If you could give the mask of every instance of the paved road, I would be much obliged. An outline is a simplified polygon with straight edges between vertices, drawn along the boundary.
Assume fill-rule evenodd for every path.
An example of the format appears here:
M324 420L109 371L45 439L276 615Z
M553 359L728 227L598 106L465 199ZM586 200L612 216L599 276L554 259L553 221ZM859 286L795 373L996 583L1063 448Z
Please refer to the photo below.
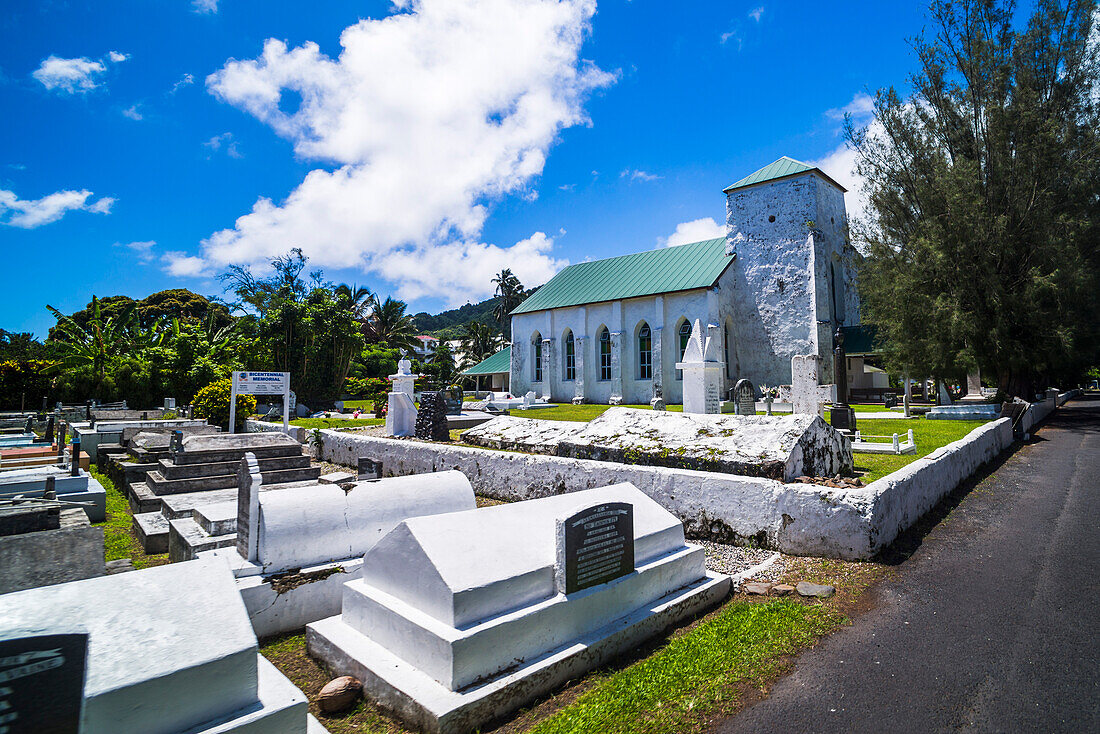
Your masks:
M722 734L773 732L1100 732L1100 399L1071 401L1051 417L1029 445L1023 446L969 493L897 568L897 577L879 587L877 607L799 658L793 673L776 684L770 696L717 727Z

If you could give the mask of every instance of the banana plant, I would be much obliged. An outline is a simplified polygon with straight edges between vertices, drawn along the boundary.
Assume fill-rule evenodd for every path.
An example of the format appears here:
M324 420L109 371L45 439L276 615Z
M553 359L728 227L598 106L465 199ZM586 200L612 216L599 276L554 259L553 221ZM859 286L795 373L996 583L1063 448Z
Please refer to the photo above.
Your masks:
M86 326L82 326L52 306L47 305L47 309L57 320L57 326L63 337L58 343L60 357L51 370L56 373L66 369L76 369L91 366L95 375L97 387L102 384L109 359L126 353L132 345L131 328L134 324L135 303L116 317L103 317L98 298L93 296L90 317Z

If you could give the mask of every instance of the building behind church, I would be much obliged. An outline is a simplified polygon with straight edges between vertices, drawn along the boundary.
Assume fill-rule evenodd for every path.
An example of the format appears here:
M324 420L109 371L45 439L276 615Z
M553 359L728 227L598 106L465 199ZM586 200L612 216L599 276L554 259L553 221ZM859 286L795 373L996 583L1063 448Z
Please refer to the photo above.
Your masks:
M511 313L510 390L516 396L531 391L554 402L645 404L660 390L667 402L682 403L682 379L676 370L695 319L700 320L711 338L720 340L726 391L741 377L758 385L790 384L790 358L798 354L820 354L826 370L832 370L833 333L839 325L852 326L860 322L843 188L818 168L784 157L725 188L727 237L573 265L561 271Z

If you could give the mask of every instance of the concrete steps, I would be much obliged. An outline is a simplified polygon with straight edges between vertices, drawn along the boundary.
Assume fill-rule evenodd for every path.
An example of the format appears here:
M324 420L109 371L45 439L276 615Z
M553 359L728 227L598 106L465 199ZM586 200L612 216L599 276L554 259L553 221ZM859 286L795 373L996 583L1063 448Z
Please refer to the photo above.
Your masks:
M235 473L180 479L167 479L159 471L155 470L147 473L146 483L151 491L158 496L237 487L237 477ZM308 465L308 457L302 457L306 460L307 466L269 471L260 470L264 485L312 480L316 480L321 475L321 468Z
M134 515L133 524L134 532L145 553L150 554L166 553L169 549L169 520L159 512L147 512Z
M193 518L181 518L167 521L169 526L168 539L169 560L174 563L194 559L198 552L237 545L237 536L235 532L216 536L207 535L199 524Z
M154 469L166 480L189 479L208 476L236 474L239 464L239 458L234 461L217 462L198 464L178 464L171 460L161 460ZM258 459L258 464L261 472L307 467L311 464L309 455L300 452L292 455Z

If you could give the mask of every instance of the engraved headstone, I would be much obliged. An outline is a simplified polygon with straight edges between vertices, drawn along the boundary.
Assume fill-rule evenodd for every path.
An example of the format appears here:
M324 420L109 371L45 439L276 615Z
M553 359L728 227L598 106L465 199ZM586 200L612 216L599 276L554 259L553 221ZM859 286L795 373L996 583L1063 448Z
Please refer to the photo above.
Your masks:
M79 731L84 688L85 671L89 635L77 634L43 635L0 640L0 732L75 733Z
M682 359L675 367L683 373L683 413L716 414L720 412L720 386L724 364L720 357L721 348L718 336L708 336L704 339L702 322L696 319Z
M822 363L821 357L815 354L810 355L796 355L791 358L792 383L791 390L792 413L822 415L824 403L835 400L835 384L820 385L819 380Z
M364 457L358 458L358 474L357 478L359 481L382 478L383 472L383 462Z
M735 408L736 415L756 415L755 387L752 382L746 379L739 379L734 388Z
M237 530L237 550L241 557L248 561L256 561L258 557L258 532L259 494L262 484L262 477L255 454L249 452L241 459L238 469Z
M633 507L630 503L612 502L591 506L557 521L557 556L555 582L559 593L568 594L602 584L633 572L634 568L634 546Z

